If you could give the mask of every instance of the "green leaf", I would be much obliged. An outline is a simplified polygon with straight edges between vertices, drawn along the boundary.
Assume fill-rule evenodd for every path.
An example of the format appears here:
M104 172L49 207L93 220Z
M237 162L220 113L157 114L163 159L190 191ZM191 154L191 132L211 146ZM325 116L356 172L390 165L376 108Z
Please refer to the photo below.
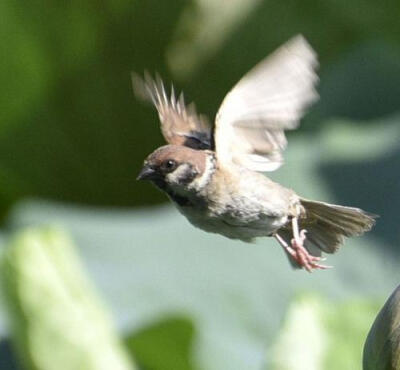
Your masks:
M326 355L323 368L325 370L335 370L339 369L346 370L352 370L361 368L362 360L362 352L363 344L367 335L368 328L380 305L380 301L365 298L357 300L353 298L339 304L327 300L323 302L325 306L324 316L326 315L324 322L329 339L329 346Z
M130 362L116 335L108 313L94 291L83 270L69 238L60 230L45 228L23 230L10 243L3 257L1 269L5 300L9 315L10 333L22 362L27 370L102 370L132 370L133 366Z
M191 320L177 316L167 318L153 323L135 332L126 339L127 346L133 354L141 369L152 370L194 370L192 354L192 344L194 333L194 327Z
M384 217L391 206L400 200L394 189L390 198L370 191L370 186L378 186L384 178L393 179L392 185L388 181L382 190L397 183L396 163L387 163L387 158L395 149L394 138L398 133L397 117L379 120L380 129L372 130L374 141L368 135L369 126L365 125L356 130L353 122L333 121L316 134L304 132L289 139L290 144L285 155L286 163L280 170L272 174L273 178L305 197L361 207L384 215L373 230L364 237L349 239L337 254L328 256L327 264L333 265L334 269L309 274L291 270L283 252L272 238L264 238L253 244L240 243L195 229L172 207L164 207L124 210L87 207L41 201L26 201L14 209L7 223L13 228L55 222L63 225L72 233L87 266L118 320L118 327L129 333L167 315L184 312L192 320L196 330L191 362L201 369L214 370L259 370L265 361L265 350L270 360L269 351L277 336L289 304L300 291L313 291L330 300L334 306L355 296L368 300L378 297L397 283L400 277L396 258L390 258L397 244L387 243L383 237L397 238L396 218ZM380 176L364 168L366 179L360 179L359 168L372 160L385 163ZM352 145L355 151L348 151L348 134L356 138L356 133L372 147L370 151L359 145ZM325 173L332 164L338 167L335 186L326 181ZM374 207L383 199L388 203L383 212ZM389 222L394 224L384 233L378 233L379 228ZM353 194L345 202L338 199L349 193ZM345 182L345 170L351 163L351 170ZM365 334L372 320L364 325ZM133 187L140 195L140 189Z
M362 345L367 332L369 323L375 314L378 306L376 302L369 300L351 300L339 303L328 300L314 294L304 294L297 297L291 304L274 348L272 366L273 370L335 370L339 369L346 370L360 369L362 356Z

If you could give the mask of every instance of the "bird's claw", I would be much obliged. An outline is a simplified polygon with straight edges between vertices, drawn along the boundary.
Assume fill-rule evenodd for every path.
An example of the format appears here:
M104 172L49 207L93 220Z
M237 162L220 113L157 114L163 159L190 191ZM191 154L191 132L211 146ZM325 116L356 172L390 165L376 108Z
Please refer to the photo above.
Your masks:
M293 238L291 241L291 246L286 248L288 252L291 256L299 265L301 267L310 272L317 269L323 270L332 268L332 266L328 266L318 263L327 259L325 258L317 257L310 254L304 246L304 242L306 238L306 230L301 230L297 238Z

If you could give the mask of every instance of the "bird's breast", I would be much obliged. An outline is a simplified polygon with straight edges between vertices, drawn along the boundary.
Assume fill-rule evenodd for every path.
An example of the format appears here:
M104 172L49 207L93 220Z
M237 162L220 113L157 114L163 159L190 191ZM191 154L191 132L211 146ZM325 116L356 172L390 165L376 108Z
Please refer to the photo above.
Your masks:
M288 222L291 191L286 189L266 178L263 175L241 170L237 172L233 170L216 170L207 186L195 194L188 194L186 200L178 199L173 199L181 213L195 226L206 231L223 235L229 238L250 241L257 237L269 236Z
M191 224L205 231L220 234L232 239L239 239L247 242L251 241L255 238L263 236L269 236L287 222L287 216L283 216L269 215L258 210L260 209L242 209L233 207L225 207L218 209L214 207L201 207L190 205L181 206L177 205L179 210L188 220Z

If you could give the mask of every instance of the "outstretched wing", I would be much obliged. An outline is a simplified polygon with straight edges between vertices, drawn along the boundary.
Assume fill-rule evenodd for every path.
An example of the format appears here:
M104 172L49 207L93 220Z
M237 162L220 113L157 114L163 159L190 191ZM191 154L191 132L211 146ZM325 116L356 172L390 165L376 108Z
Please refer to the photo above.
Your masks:
M155 80L146 72L144 79L133 73L132 74L132 83L135 94L142 99L151 101L157 109L161 125L161 131L166 141L170 144L187 146L196 149L210 149L212 145L212 138L210 126L205 116L197 114L194 104L185 105L183 92L177 99L173 86L171 88L171 93L169 97L161 78L157 75Z
M318 78L314 70L318 64L316 54L304 38L300 35L290 40L271 55L265 59L241 79L225 98L217 114L215 138L217 156L220 163L225 164L233 162L252 170L261 172L276 170L283 162L282 151L286 148L287 143L284 131L296 128L307 107L319 97L315 89Z

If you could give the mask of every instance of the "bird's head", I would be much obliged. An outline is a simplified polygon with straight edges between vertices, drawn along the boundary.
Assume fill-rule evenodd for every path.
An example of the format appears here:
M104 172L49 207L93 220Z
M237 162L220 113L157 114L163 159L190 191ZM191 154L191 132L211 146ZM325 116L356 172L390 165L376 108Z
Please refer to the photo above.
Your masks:
M167 145L159 148L149 155L144 162L144 165L137 178L139 180L148 180L155 184L158 188L167 192L173 192L181 195L190 192L198 192L206 185L214 170L214 156L211 152L200 150L195 150L185 146Z

